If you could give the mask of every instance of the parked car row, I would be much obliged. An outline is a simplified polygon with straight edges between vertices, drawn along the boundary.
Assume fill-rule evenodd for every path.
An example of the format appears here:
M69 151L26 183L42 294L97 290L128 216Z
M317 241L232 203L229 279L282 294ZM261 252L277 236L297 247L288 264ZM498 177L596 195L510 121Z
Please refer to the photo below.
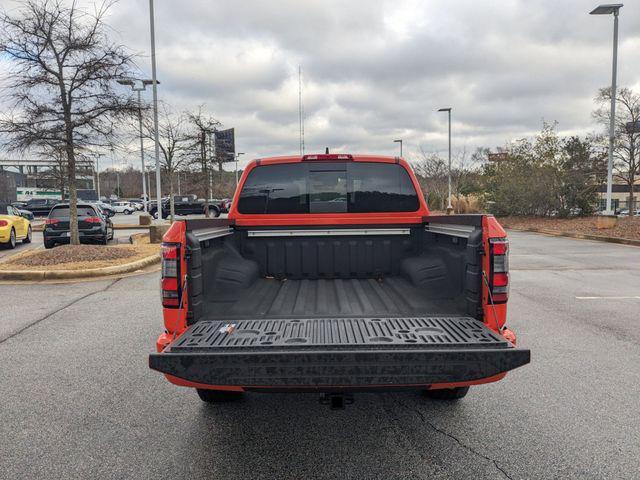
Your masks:
M629 216L630 214L630 210L628 209L623 209L618 212L618 216ZM634 213L635 216L640 216L640 209L636 209Z
M222 213L228 213L231 205L231 199L216 199L207 201L200 199L195 195L174 195L174 205L176 215L205 214L205 206L208 206L210 215L218 216ZM105 202L100 200L88 200L84 202L98 206L105 211L130 215L137 211L143 211L145 205L142 199L131 199ZM12 205L24 211L31 220L35 217L46 217L54 206L60 203L60 201L48 198L34 198L24 202L13 202ZM168 218L170 209L169 197L164 197L162 201L162 218ZM148 201L148 212L158 219L157 201Z
M43 198L35 198L24 202L13 202L12 206L16 207L25 212L31 220L35 217L43 217L47 216L53 207L61 202L58 200ZM142 200L121 201L114 201L109 203L97 200L91 200L84 203L97 204L101 209L109 211L110 210L116 213L122 213L130 215L137 211L144 210L144 204Z
M187 215L202 214L206 213L206 208L208 205L209 214L218 217L221 212L221 207L217 201L212 202L197 198L197 195L174 195L174 213L177 215ZM149 212L154 218L158 219L160 215L164 218L169 218L171 208L169 196L162 199L160 210L158 208L157 201L153 201L149 202Z

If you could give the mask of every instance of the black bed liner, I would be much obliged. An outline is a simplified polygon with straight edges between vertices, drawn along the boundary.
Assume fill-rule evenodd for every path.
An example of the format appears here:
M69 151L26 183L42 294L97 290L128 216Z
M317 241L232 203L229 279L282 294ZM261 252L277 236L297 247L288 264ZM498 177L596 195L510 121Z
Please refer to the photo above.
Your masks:
M343 279L289 280L283 281L272 278L260 278L248 289L231 291L228 296L218 291L218 297L204 302L204 318L208 320L231 318L272 319L293 318L365 317L373 315L407 317L422 315L426 312L430 315L455 315L460 313L460 301L456 298L430 298L419 288L412 285L404 278L399 276L380 279Z
M488 377L516 368L529 362L530 351L517 348L475 319L468 317L442 317L270 319L242 320L207 320L196 323L161 353L150 355L150 368L190 381L212 385L230 385L250 387L308 387L429 385L435 383L467 381Z

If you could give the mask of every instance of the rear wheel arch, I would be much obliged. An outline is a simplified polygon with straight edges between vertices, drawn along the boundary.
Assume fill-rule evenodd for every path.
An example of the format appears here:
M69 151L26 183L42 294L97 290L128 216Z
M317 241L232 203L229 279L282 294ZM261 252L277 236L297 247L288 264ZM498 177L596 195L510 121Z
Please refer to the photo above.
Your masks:
M27 228L27 232L25 238L21 241L24 243L31 243L32 239L32 228L30 224Z

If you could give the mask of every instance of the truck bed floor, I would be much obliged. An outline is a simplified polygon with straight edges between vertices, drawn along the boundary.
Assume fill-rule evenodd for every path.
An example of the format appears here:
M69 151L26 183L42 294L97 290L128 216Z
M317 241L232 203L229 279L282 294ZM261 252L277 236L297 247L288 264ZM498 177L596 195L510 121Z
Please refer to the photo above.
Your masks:
M260 279L249 288L233 292L213 292L217 297L205 302L205 319L225 318L301 318L326 317L358 317L376 315L396 316L427 315L453 315L463 313L459 311L461 302L453 298L426 298L424 291L412 285L401 277L386 277L382 280L368 279L279 280L271 278Z

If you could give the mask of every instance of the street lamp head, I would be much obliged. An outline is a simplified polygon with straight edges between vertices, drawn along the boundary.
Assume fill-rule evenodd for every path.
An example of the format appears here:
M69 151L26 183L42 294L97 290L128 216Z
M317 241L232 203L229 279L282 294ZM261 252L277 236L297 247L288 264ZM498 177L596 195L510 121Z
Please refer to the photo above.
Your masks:
M611 14L618 15L619 9L623 7L623 4L604 4L600 5L590 12L590 15L607 15Z
M442 108L438 109L438 112L449 112L453 109L450 107L446 107L448 108Z
M132 78L127 79L118 79L117 82L122 85L130 86L134 91L145 90L147 85L153 85L153 80ZM136 87L136 85L139 81L142 87ZM160 84L160 82L156 80L156 84Z
M395 143L402 143L403 140L401 139L396 139L392 141Z

